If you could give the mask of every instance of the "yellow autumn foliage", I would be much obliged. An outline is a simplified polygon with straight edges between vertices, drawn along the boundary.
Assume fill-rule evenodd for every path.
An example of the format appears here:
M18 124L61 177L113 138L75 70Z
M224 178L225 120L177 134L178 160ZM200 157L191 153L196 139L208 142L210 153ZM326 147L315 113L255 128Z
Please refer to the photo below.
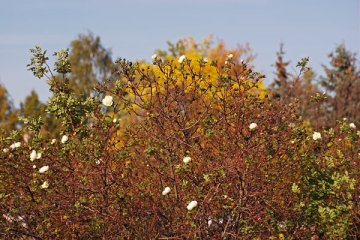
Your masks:
M120 79L126 84L126 101L131 103L127 107L130 113L124 117L122 121L127 123L136 121L140 115L145 117L147 113L147 107L157 101L160 95L171 98L179 94L183 94L185 98L200 99L204 104L218 105L224 99L231 95L230 92L245 92L252 95L256 98L263 99L267 92L261 80L262 75L253 72L250 63L238 58L248 50L239 49L231 50L226 50L222 42L218 44L215 48L210 48L207 41L197 46L192 39L183 42L185 48L184 55L176 56L163 53L153 56L153 63L141 62L135 64L133 75L128 79L124 78ZM123 146L120 140L115 142L117 147ZM119 132L116 138L121 139L123 133ZM167 107L178 107L169 103ZM253 57L249 56L247 61L251 61Z

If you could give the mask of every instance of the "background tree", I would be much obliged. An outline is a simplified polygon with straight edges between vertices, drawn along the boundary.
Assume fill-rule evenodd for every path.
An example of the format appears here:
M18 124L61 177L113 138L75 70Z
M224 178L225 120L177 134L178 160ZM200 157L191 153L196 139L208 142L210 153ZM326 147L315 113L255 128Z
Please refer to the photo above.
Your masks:
M360 121L360 76L356 64L356 59L355 55L347 50L344 45L341 45L336 48L335 52L329 54L330 62L330 67L324 66L325 73L326 75L320 79L320 83L327 93L329 98L329 107L330 113L329 120L332 125L337 119L348 118L354 121Z
M12 130L14 130L18 121L17 118L17 112L13 105L12 100L11 102L10 97L5 87L4 86L0 84L0 127L1 135L6 135Z
M52 137L56 136L59 132L59 124L58 120L46 112L46 104L42 103L39 98L37 93L33 90L25 99L23 103L21 103L20 108L20 116L25 119L32 120L41 118L41 122L43 123L41 131L41 133L48 137Z
M71 89L77 94L82 95L89 95L93 90L97 82L101 82L104 81L110 77L113 64L110 51L102 46L99 36L95 36L91 33L86 34L88 35L80 34L77 39L76 39L71 42L71 49L69 57L69 60L71 64L71 75L69 84Z
M154 52L160 57L165 57L167 56L178 57L185 54L189 56L193 55L205 57L211 60L216 60L219 66L223 65L228 55L231 54L233 55L232 61L237 63L240 61L246 62L248 64L254 60L255 56L252 51L252 50L248 44L244 45L239 45L235 48L228 48L225 44L223 40L219 40L215 41L211 35L206 38L204 38L201 42L197 42L194 38L190 37L181 39L174 43L168 41L168 50L161 50L159 49Z
M272 89L274 98L278 98L282 101L288 102L287 98L289 97L290 86L289 81L289 75L286 69L290 62L291 61L284 61L284 56L285 52L283 50L283 44L281 44L280 47L279 51L277 53L277 60L275 64L274 65L276 69L275 75L276 73L275 79L274 79L272 84L270 84L270 88Z
M45 104L41 103L39 99L38 95L33 89L30 94L25 99L23 103L22 102L20 107L21 109L21 115L28 118L31 117L37 117L41 116L45 109Z
M283 49L283 44L281 44L278 52L277 53L277 60L274 65L276 69L275 78L269 87L272 92L273 98L277 99L284 104L293 106L293 108L297 109L297 113L301 115L304 119L306 124L316 128L324 126L326 117L326 113L324 105L325 96L320 94L318 86L315 83L316 75L311 68L307 67L308 58L304 58L296 65L300 67L300 74L292 74L287 71L287 68L291 61L284 61L284 57L285 53Z

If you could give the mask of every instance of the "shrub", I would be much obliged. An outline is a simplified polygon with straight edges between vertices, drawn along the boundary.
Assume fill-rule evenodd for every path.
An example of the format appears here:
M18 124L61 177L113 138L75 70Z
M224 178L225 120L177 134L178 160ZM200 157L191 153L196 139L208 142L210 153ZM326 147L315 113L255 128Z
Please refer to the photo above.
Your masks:
M358 178L359 170L359 133L344 120L334 129L314 131L305 127L297 113L297 103L285 105L268 97L267 92L261 84L262 75L253 71L252 67L228 52L219 59L209 59L198 54L179 56L153 56L153 64L129 62L123 59L117 60L112 78L99 84L95 95L86 99L77 97L70 89L67 75L71 70L66 51L56 53L56 71L63 76L49 76L49 82L53 95L48 102L47 110L62 122L61 133L56 140L47 139L39 133L39 121L28 120L26 130L31 132L30 141L8 147L19 140L25 129L20 130L0 144L5 151L0 152L0 211L3 219L0 223L1 237L8 238L50 239L54 238L127 239L156 238L254 239L315 238L356 238L359 234ZM47 58L41 48L36 48L30 68L39 78L51 71L46 64Z

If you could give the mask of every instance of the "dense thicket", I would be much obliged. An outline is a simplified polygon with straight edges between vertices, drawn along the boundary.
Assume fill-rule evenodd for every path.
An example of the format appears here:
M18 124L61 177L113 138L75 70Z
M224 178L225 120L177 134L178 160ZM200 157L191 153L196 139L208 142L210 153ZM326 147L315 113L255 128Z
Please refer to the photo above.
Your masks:
M34 91L26 100L18 112L14 112L4 91L2 121L9 128L1 134L0 173L0 237L7 239L270 239L359 239L359 163L360 159L359 102L359 74L354 56L341 45L330 57L331 63L318 85L314 83L315 75L308 67L306 57L298 63L299 71L297 75L289 74L282 47L279 52L274 83L267 89L262 83L264 75L255 71L251 63L253 57L249 48L226 49L222 41L214 47L209 39L200 44L188 38L171 45L168 51L157 51L152 57L153 63L131 62L121 58L112 63L109 51L101 46L99 39L91 36L81 36L72 45L72 50L62 50L54 54L56 59L53 70L48 66L46 52L39 47L32 49L33 56L29 68L37 78L47 79L52 95L46 104L40 103ZM22 117L11 126L11 113Z

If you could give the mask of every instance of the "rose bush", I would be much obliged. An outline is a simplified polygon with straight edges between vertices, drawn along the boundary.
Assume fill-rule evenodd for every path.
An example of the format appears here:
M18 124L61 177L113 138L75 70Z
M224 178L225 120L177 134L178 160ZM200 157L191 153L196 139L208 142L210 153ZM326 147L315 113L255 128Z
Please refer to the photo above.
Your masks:
M47 77L53 95L48 102L47 111L63 122L57 139L47 139L38 132L40 121L28 121L26 126L2 141L0 157L0 234L1 238L20 239L193 239L277 239L318 238L335 239L359 237L359 160L360 132L349 122L341 120L334 129L313 129L305 127L297 111L298 103L286 105L269 97L261 82L263 75L254 71L247 61L240 61L238 52L224 51L216 58L185 51L177 56L159 54L152 58L154 63L132 62L122 59L116 61L112 78L98 84L95 95L80 99L70 90L67 75L71 70L66 50L56 53L55 71L62 76L52 75L45 53L37 46L30 67L36 77ZM28 142L21 141L24 132L31 134Z

